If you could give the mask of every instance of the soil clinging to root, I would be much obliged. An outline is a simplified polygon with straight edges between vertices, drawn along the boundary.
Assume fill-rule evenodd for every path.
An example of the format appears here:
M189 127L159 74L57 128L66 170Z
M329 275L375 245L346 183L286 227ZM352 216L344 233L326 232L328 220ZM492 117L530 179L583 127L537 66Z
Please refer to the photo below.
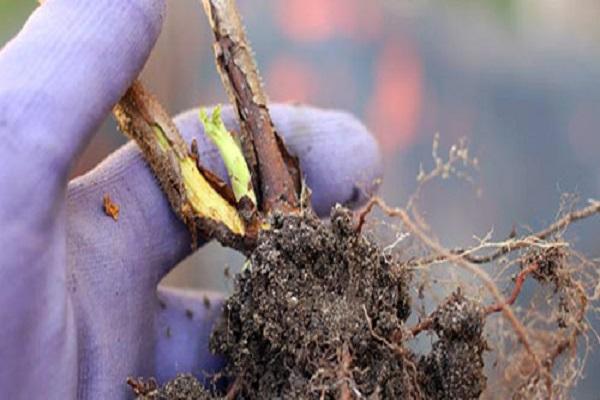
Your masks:
M387 255L365 235L358 233L350 211L340 207L332 211L330 223L324 223L308 211L298 215L274 215L270 229L262 232L257 247L250 258L250 266L237 277L234 294L225 302L223 316L212 336L211 349L230 360L224 372L234 383L226 397L232 399L351 399L358 398L381 399L478 399L486 384L481 356L487 345L482 337L484 313L478 304L467 299L459 292L454 293L436 310L431 328L437 338L429 354L419 355L405 347L403 325L410 314L409 287L412 275L402 265ZM209 395L202 390L185 397L196 384L190 376L182 376L153 392L164 397L139 397L147 399L193 399L220 398L224 393Z

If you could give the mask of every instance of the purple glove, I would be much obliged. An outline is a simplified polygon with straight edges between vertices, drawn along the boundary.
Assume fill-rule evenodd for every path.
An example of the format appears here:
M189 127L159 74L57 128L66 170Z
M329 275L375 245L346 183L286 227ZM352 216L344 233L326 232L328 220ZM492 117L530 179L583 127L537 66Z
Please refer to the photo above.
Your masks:
M156 376L162 381L182 371L214 371L220 363L207 352L207 337L219 307L204 308L202 293L156 287L163 276L190 252L190 238L183 224L176 218L134 144L125 145L87 175L66 183L73 161L143 66L160 31L164 9L163 0L49 0L33 14L20 34L0 52L0 399L115 399L127 397L126 376ZM325 215L335 202L361 202L381 170L377 145L363 126L348 114L300 107L272 106L273 119L293 152L299 155L318 212ZM225 173L216 151L205 139L195 111L179 116L176 121L186 139L198 138L203 162L223 177ZM105 192L122 208L117 223L103 213L101 203ZM226 108L223 116L230 126L234 126L231 110Z

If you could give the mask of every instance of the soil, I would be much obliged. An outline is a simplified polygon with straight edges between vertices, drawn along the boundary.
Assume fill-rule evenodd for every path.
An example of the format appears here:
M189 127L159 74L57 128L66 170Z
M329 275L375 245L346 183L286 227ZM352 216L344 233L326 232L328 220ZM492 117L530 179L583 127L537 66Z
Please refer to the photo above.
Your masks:
M487 347L482 335L485 314L478 304L465 298L459 291L453 294L435 311L430 329L434 338L432 349L426 354L417 354L404 345L409 336L403 326L411 312L409 291L411 275L407 268L387 255L368 237L357 232L352 212L338 206L332 213L329 223L322 222L309 211L296 215L274 215L270 229L263 231L250 258L251 266L237 276L234 293L225 303L221 321L214 330L210 345L214 352L225 356L229 361L224 373L233 382L228 393L213 393L211 397L192 376L184 375L151 392L157 397L140 394L139 399L158 400L226 398L239 399L477 399L486 385L482 356Z
M163 386L159 388L154 379L146 381L129 378L128 383L132 388L134 393L138 395L138 399L149 400L210 400L214 398L195 377L190 374L181 374Z

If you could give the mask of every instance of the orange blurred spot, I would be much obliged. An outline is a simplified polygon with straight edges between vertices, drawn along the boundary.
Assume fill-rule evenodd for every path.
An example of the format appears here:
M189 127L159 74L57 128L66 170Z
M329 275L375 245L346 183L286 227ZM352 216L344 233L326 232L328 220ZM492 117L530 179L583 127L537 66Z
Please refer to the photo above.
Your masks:
M386 44L377 62L375 72L374 91L367 107L367 113L370 125L381 143L385 153L390 153L398 149L405 148L414 141L421 112L423 84L422 79L422 67L419 55L411 44L407 41Z
M371 2L366 2L359 0L287 0L275 2L275 12L276 18L284 34L294 40L306 42L313 42L326 40L336 35L342 35L357 39L371 38L377 35L382 24L382 16L380 6Z
M266 75L266 82L267 92L271 99L279 101L292 101L307 102L315 99L318 89L318 74L314 71L312 67L300 61L288 56L278 56L270 66Z

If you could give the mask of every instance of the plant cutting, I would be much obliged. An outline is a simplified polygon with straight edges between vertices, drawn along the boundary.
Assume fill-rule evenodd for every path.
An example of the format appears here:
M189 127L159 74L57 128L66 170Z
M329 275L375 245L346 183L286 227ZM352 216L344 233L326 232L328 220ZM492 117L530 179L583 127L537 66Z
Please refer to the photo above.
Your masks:
M484 355L493 349L485 335L486 322L497 314L506 322L502 335L512 342L511 351L503 360L504 372L516 375L503 389L515 398L552 397L567 390L576 379L568 374L576 358L568 355L587 330L585 316L597 295L583 278L587 263L562 240L563 230L572 223L600 212L600 202L592 201L583 209L566 212L545 230L523 236L511 235L500 243L487 239L470 248L446 250L428 232L416 207L418 191L404 208L389 207L377 197L356 213L340 206L333 208L328 222L317 218L310 205L310 188L306 187L298 161L287 149L270 117L267 100L234 0L202 0L214 37L216 66L239 121L240 132L228 132L220 117L220 108L199 113L206 133L220 152L230 182L225 182L204 167L195 143L187 144L160 103L138 82L134 83L113 111L121 131L137 142L177 215L188 227L194 241L211 238L248 256L248 266L237 276L233 295L225 302L220 323L215 327L210 348L229 361L220 376L228 379L227 389L202 387L194 377L184 374L160 387L153 381L131 380L134 392L142 399L215 398L240 399L286 398L327 399L476 399L490 386ZM434 265L446 263L466 271L481 283L486 293L477 298L457 287L429 313L416 312L411 292L419 283L416 277ZM556 302L547 314L558 326L544 342L534 339L537 325L525 323L513 308L527 278L537 281L546 298ZM402 254L392 253L364 230L368 218L375 206L400 222L405 233L413 237L421 246ZM447 160L440 158L434 146L435 168L419 175L420 184L455 173L459 165L476 165L463 143L450 149ZM517 270L510 292L506 296L483 266L502 260ZM411 345L411 340L428 333L435 337L431 350L419 353Z

